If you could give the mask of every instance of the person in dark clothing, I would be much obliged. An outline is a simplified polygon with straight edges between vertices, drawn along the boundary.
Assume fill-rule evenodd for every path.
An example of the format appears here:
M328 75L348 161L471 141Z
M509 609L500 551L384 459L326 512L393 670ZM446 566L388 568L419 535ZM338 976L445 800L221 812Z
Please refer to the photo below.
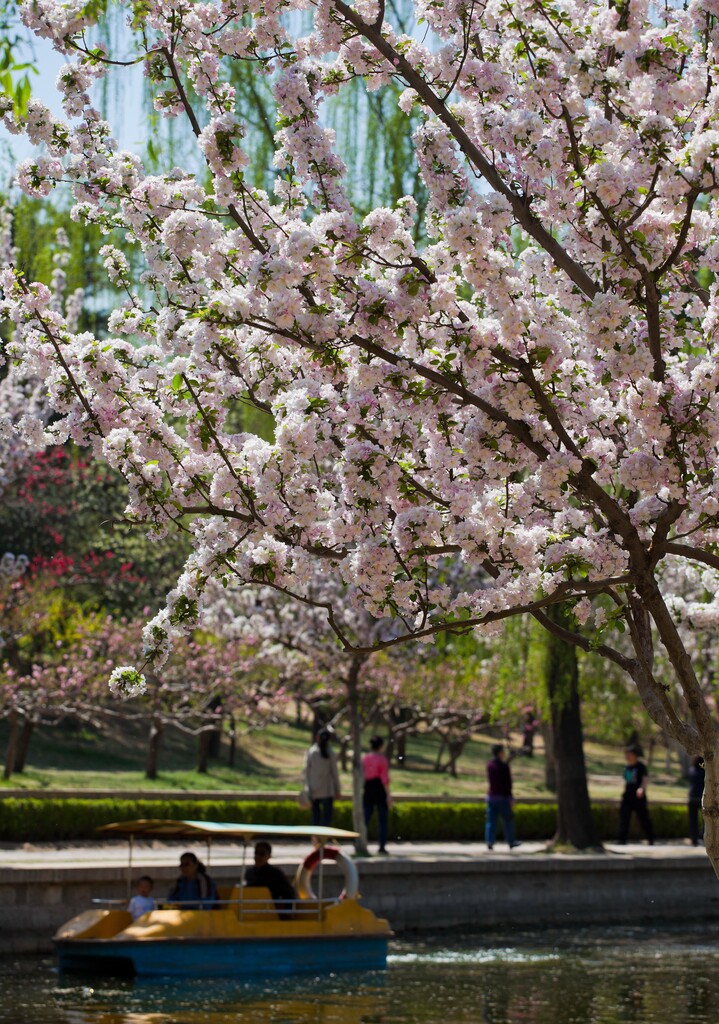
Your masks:
M195 854L189 851L182 854L180 860L180 866L181 874L168 894L167 901L182 903L182 909L192 910L213 908L217 905L218 895L215 883L207 873L205 867Z
M624 771L625 787L620 806L620 818L619 843L625 845L628 838L631 815L635 813L649 844L653 846L654 838L652 824L649 814L646 795L646 787L648 776L648 771L645 764L639 760L641 749L634 743L625 748L626 765Z
M522 727L522 742L521 753L526 756L533 757L535 734L539 726L539 722L535 718L533 711L530 709L525 712L524 721Z
M292 905L296 898L295 890L281 869L269 863L272 851L271 843L264 841L260 841L255 845L254 854L254 866L249 867L245 874L245 883L249 886L260 886L268 888L272 897L280 912L279 917L284 920L289 919L291 915Z
M516 840L514 823L511 772L505 747L501 744L497 744L492 747L492 759L487 762L488 791L487 796L485 834L485 839L488 849L493 849L496 838L498 821L502 819L505 839L511 849L520 845Z
M699 823L699 813L701 808L705 779L705 773L703 758L699 755L694 755L689 770L688 810L689 822L689 835L693 846L697 846L703 837L703 832L700 832Z
M389 764L387 758L383 753L384 741L381 736L373 736L370 741L371 752L365 755L362 760L362 767L364 780L363 797L363 807L365 824L369 826L374 810L377 810L379 834L379 846L378 853L387 854L386 845L388 833L389 785Z

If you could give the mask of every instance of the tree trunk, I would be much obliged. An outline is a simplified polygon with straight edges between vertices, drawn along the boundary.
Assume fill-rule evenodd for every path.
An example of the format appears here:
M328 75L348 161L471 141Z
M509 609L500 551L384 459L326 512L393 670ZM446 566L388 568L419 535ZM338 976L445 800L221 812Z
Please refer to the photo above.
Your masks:
M348 765L349 753L349 749L351 738L350 736L345 736L343 737L338 737L337 740L339 747L339 751L340 767L343 772L350 770Z
M236 755L236 728L234 716L230 714L229 719L229 742L228 763L230 767L234 767Z
M163 725L159 720L153 719L150 726L145 776L149 779L153 780L157 778L158 772L158 759L159 749L163 731Z
M557 789L557 780L556 761L554 749L553 731L551 723L543 720L540 727L543 739L545 755L545 766L544 770L545 780L545 787L549 792L556 793Z
M5 780L9 779L13 772L16 760L19 730L18 725L18 716L17 711L13 709L9 715L9 734L3 776Z
M579 678L576 648L549 633L547 639L545 676L550 705L557 784L558 826L554 842L569 843L579 850L600 845L594 825L587 785L579 693L578 688ZM554 621L565 628L571 628L571 613L565 605L557 605L547 611Z
M212 733L208 730L204 730L199 734L198 741L198 749L197 772L201 774L207 774L210 753Z
M468 737L455 739L449 742L448 746L449 752L449 760L446 769L450 773L453 778L457 778L458 774L457 763L465 747Z
M359 703L358 683L360 670L364 659L355 656L352 660L346 683L350 732L352 747L352 807L353 829L359 834L355 842L355 852L363 857L369 854L367 843L367 832L364 820L363 801L362 742L362 724Z
M434 772L438 773L443 769L441 768L442 756L446 743L444 735L440 734L440 745L437 754L434 767Z
M221 752L222 728L214 728L209 732L208 745L208 756L215 759L219 758Z
M24 770L30 743L36 724L32 719L25 718L17 743L17 747L15 757L14 771L21 774Z
M712 748L704 753L705 783L702 801L702 809L704 821L704 840L705 848L715 872L719 878L719 743L715 742Z

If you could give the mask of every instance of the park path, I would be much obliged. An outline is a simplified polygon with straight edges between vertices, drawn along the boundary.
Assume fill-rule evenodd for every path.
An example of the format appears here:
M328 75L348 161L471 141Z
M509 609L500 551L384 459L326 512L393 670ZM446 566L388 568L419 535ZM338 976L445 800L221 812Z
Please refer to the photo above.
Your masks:
M128 856L128 845L124 840L31 844L0 844L0 865L16 869L51 868L75 868L85 866L125 866ZM527 842L510 852L502 842L490 852L482 842L407 842L390 844L388 858L373 856L370 862L415 861L473 861L477 859L526 859L546 856L546 843ZM194 841L174 843L155 840L134 843L133 862L137 868L175 865L183 849L194 850L198 856L208 861L206 843ZM606 853L614 858L705 858L704 847L693 847L686 841L669 841L650 846L640 843L630 843L624 846L611 843L604 844ZM209 859L210 865L230 865L242 860L242 844L212 843ZM295 864L307 849L307 843L278 843L273 844L273 861L283 864ZM585 856L579 853L552 853L552 858L572 858Z

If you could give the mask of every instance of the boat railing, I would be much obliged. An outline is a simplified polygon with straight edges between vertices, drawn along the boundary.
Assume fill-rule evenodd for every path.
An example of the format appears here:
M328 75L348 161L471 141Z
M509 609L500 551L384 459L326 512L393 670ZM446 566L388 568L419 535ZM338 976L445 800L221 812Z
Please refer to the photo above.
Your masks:
M338 897L306 900L298 899L274 900L266 898L258 899L216 899L209 907L201 908L209 911L231 907L237 907L239 921L250 914L253 919L261 918L276 919L278 915L287 915L294 919L302 917L307 918L321 918L325 908L338 903ZM155 909L185 908L197 910L197 901L158 900ZM91 903L96 906L111 909L126 909L127 899L92 898Z

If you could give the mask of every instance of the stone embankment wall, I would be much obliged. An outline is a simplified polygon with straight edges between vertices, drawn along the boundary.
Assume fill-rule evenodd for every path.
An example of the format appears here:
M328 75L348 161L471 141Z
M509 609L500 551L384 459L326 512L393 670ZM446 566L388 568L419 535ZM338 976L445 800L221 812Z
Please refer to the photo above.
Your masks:
M593 855L589 856L496 856L462 860L434 858L374 860L362 864L362 894L365 904L389 920L396 931L543 926L634 923L662 919L674 921L719 920L719 883L705 857L657 856L655 851L652 856ZM122 898L127 893L126 871L117 867L6 867L0 876L0 954L51 950L51 936L61 923L90 906L93 897ZM175 866L152 866L156 895L163 897L177 873ZM220 864L211 871L221 885L236 881L239 869ZM139 865L133 872L134 877L143 872ZM291 865L281 863L291 873Z

